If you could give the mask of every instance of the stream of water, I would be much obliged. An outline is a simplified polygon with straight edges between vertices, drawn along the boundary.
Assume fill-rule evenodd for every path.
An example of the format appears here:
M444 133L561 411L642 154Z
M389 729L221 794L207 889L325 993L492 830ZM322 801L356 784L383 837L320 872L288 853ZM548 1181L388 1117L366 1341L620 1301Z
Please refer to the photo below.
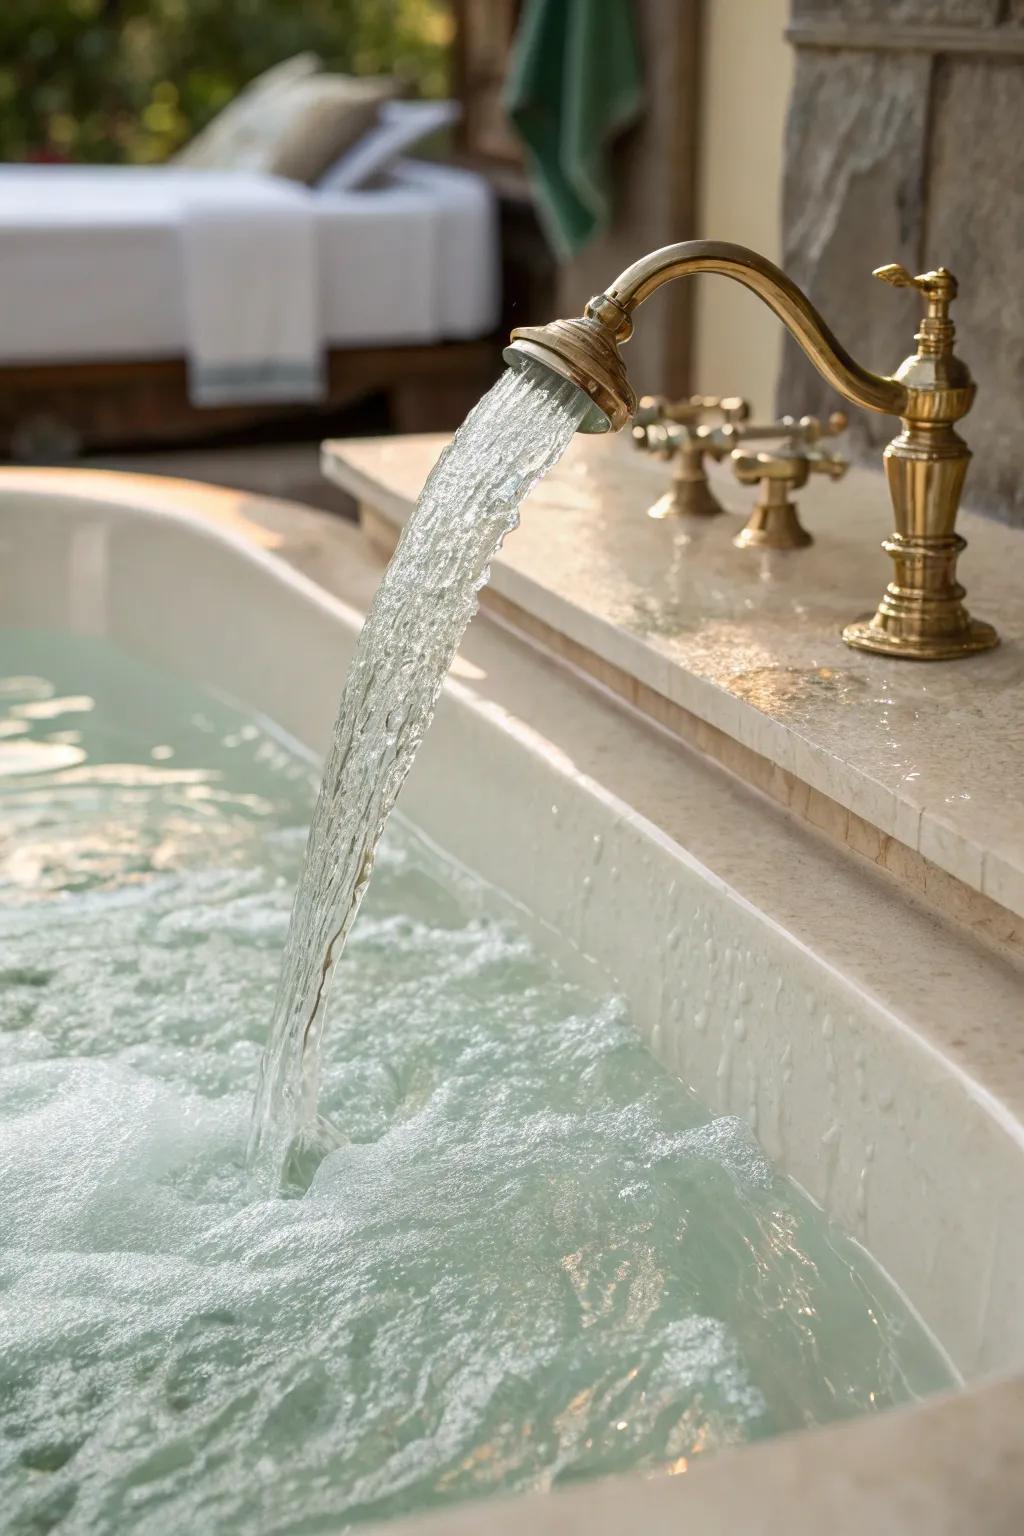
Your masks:
M262 1177L284 1186L304 1187L324 1152L342 1139L318 1113L321 1038L331 979L367 887L379 838L433 715L438 696L502 540L517 524L519 506L532 485L556 463L574 434L586 402L573 385L509 370L475 407L431 473L370 608L346 682L316 804L295 899L267 1048L261 1065L250 1142L250 1159Z

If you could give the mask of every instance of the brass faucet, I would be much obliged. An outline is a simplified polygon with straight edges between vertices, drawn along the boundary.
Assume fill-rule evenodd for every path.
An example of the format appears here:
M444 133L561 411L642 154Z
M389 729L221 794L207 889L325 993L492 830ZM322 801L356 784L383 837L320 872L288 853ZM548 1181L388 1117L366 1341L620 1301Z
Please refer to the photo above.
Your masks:
M994 627L970 617L961 602L965 592L956 579L956 560L965 543L954 527L970 452L953 427L974 403L975 387L967 366L956 356L949 307L957 292L956 278L943 267L916 277L897 264L881 267L874 274L892 285L918 289L927 309L916 336L917 348L890 377L863 368L846 352L807 297L779 268L752 250L730 243L700 240L665 247L636 261L602 294L590 300L581 318L515 329L504 357L514 367L538 364L575 383L592 402L579 427L584 432L619 430L636 411L636 400L618 349L633 332L632 312L666 281L705 272L729 276L755 292L779 317L829 384L853 404L901 418L901 430L884 451L884 464L895 515L895 531L883 544L896 570L875 613L845 626L843 639L854 648L920 660L950 659L989 649L999 642Z

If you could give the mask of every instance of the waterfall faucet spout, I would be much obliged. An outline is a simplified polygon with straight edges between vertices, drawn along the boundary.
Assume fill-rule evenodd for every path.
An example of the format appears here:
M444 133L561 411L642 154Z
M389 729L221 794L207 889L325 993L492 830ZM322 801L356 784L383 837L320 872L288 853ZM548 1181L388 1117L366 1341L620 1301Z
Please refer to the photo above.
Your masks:
M635 412L637 402L618 348L632 335L634 311L658 288L676 278L705 272L730 277L758 295L784 324L826 381L853 405L901 418L901 430L884 451L883 459L895 516L895 530L882 546L894 561L895 571L876 612L845 627L842 637L854 648L918 660L953 659L991 648L999 642L992 626L970 618L963 605L964 590L956 580L956 560L965 543L954 527L970 452L953 426L972 406L976 390L968 368L954 351L955 330L948 309L957 292L956 279L944 267L915 277L898 265L881 266L874 275L893 285L918 289L927 308L915 338L917 348L892 375L874 374L853 359L800 288L774 264L750 249L725 242L696 240L661 248L632 264L603 293L590 300L581 318L514 330L504 358L513 367L543 367L576 384L592 401L579 429L586 432L618 431Z

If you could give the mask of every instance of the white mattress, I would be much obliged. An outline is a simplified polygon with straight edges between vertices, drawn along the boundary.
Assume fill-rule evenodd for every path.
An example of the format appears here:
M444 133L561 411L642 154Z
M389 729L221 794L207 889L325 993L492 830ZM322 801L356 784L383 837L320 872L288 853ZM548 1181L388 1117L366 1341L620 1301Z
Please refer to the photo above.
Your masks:
M187 348L180 239L183 214L190 192L230 199L250 195L256 182L263 198L307 201L316 217L322 342L331 347L432 342L480 337L495 329L499 297L497 234L493 201L485 182L471 173L424 162L401 161L382 187L353 192L328 194L269 177L171 168L0 167L0 269L4 293L0 314L0 364L180 357Z

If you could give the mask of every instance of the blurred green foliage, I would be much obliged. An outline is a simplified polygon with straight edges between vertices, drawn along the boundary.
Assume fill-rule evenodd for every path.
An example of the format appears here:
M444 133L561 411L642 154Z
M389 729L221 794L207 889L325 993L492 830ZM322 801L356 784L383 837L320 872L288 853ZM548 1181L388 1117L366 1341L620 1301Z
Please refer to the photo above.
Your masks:
M77 161L151 163L165 159L228 102L246 82L273 64L309 48L319 54L327 68L362 74L397 72L410 77L420 95L440 96L448 91L452 21L446 0L0 0L0 160L48 159Z

